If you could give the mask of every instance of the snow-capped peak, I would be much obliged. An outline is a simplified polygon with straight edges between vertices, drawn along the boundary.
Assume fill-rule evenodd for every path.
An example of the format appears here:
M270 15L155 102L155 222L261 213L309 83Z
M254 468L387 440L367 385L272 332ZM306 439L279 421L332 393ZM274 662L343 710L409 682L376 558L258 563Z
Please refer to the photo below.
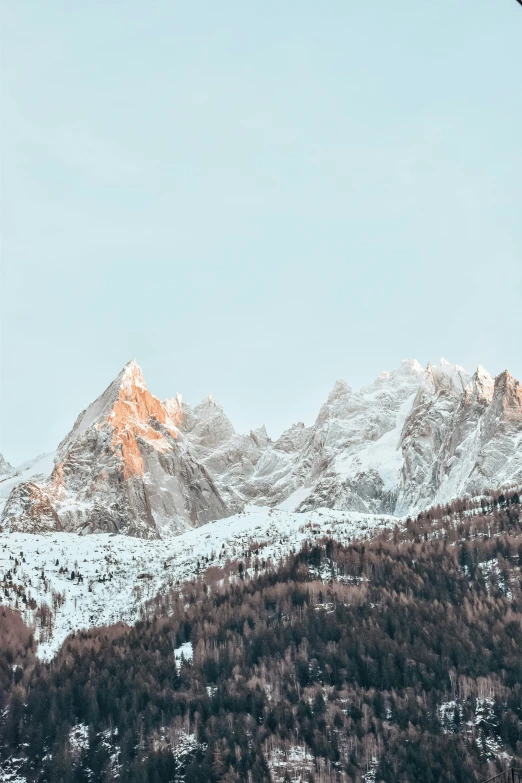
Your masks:
M477 378L491 380L493 380L493 378L489 372L481 365L478 365L474 375Z
M342 379L338 379L335 383L333 387L328 396L328 403L332 402L341 398L348 396L352 393L352 389L349 385L346 380Z
M424 367L415 359L410 358L406 359L403 359L399 368L395 372L397 373L415 375L421 375L424 371Z
M130 457L129 448L133 439L132 432L136 430L144 437L157 441L162 437L149 425L152 418L166 426L175 438L177 434L169 421L162 403L148 391L141 369L134 358L125 366L114 380L94 402L80 414L71 431L58 448L58 455L64 457L74 442L80 441L93 426L100 430L109 422L112 429L113 446L118 442Z
M470 376L463 367L448 362L442 358L440 366L438 366L428 363L425 374L425 387L429 389L433 393L441 393L460 394L464 391L470 380Z
M210 393L195 407L202 410L207 409L217 408L222 411L223 409L222 405L217 401L211 393Z
M133 388L139 388L143 390L147 389L142 371L135 358L134 358L125 365L119 376L115 379L115 383L119 383L120 386L130 393Z
M485 400L489 404L493 396L495 383L495 380L485 368L479 365L469 382L467 388L468 396L471 395Z
M372 390L376 388L382 389L397 386L399 387L404 385L408 386L419 384L425 373L425 370L417 360L413 359L403 359L398 367L390 371L386 370L382 371L376 380L368 386L361 389L361 393Z

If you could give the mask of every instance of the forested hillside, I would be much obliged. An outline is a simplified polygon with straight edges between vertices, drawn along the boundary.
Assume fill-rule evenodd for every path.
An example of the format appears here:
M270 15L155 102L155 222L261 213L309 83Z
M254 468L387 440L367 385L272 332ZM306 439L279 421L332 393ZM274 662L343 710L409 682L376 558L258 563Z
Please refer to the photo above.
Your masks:
M481 781L508 764L522 765L522 523L518 494L498 498L491 508L468 509L464 503L437 509L368 541L343 546L331 541L304 548L273 569L253 557L231 566L233 579L222 579L226 572L217 568L151 602L142 621L133 627L119 625L76 634L68 639L52 664L39 663L32 655L32 640L15 614L3 609L0 666L1 751L6 780L77 783L105 781L215 783L278 781L408 782Z

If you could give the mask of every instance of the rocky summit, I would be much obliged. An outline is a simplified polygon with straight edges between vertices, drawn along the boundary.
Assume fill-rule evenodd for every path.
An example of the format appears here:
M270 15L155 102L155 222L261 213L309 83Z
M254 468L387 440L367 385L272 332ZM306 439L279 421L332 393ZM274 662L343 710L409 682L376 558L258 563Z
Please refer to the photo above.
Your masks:
M134 360L127 365L101 396L82 412L54 455L46 455L15 470L4 459L0 463L0 496L4 501L1 529L13 532L73 531L86 533L117 532L144 538L162 538L242 511L251 504L305 512L320 508L406 516L464 495L477 495L494 486L514 485L522 481L522 387L507 371L494 378L480 366L472 376L462 368L442 360L440 365L423 368L416 360L404 360L397 370L382 373L373 384L355 392L344 380L337 381L312 426L296 423L273 442L263 428L239 435L219 404L211 395L193 408L178 395L162 402L148 391L141 370Z

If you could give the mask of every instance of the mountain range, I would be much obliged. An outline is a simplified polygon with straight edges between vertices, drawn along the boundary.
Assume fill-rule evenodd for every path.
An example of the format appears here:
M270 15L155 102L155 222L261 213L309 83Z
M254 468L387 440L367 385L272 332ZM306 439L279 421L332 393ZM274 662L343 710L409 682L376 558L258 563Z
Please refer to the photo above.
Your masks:
M55 452L14 469L0 457L0 497L4 505L0 526L4 532L44 532L50 530L90 533L115 532L146 538L163 538L243 511L253 505L305 512L320 508L400 516L412 515L430 506L447 503L457 497L479 495L490 488L516 484L522 480L522 386L506 371L494 378L480 366L472 376L461 367L442 360L439 366L422 367L416 360L404 360L397 370L382 373L372 384L356 392L343 380L337 381L312 426L296 423L273 442L264 427L239 435L221 406L210 396L192 408L178 395L163 402L149 392L139 366L133 359L102 394L82 413Z

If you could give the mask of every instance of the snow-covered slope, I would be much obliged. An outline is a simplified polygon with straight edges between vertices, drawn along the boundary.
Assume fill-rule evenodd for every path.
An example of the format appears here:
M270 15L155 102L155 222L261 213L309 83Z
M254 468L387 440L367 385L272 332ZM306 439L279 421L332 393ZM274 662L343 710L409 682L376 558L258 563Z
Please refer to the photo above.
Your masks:
M455 497L522 480L522 391L519 383L506 372L494 379L481 367L472 377L460 367L446 362L424 369L416 360L405 360L394 372L383 372L372 385L355 392L344 380L337 381L312 426L296 423L273 442L263 427L246 435L237 433L220 405L210 396L192 408L179 395L162 403L149 393L137 363L129 363L105 392L82 414L58 448L52 465L27 475L21 470L0 482L0 497L9 495L2 518L2 529L11 531L76 530L87 532L120 532L147 538L168 536L208 521L241 512L247 505L274 506L283 503L286 510L307 511L321 507L365 513L412 514L434 503L445 503Z
M322 539L327 535L346 543L355 538L366 538L381 529L394 526L399 521L394 518L320 510L307 514L289 513L281 509L251 508L247 512L204 525L165 540L147 540L129 536L101 534L95 536L56 532L42 534L0 533L0 582L2 586L2 602L20 609L26 622L35 629L39 655L44 658L52 657L68 634L74 630L124 621L131 623L139 619L144 603L170 587L206 573L211 568L219 575L218 569L230 562L243 561L245 569L266 566L269 561L275 564L292 551L299 551L304 542Z

